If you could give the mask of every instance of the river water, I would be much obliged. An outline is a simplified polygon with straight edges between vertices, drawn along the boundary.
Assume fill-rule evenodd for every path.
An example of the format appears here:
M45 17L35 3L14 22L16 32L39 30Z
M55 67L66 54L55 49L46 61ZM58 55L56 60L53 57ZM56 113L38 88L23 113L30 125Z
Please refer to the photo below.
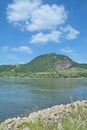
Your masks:
M35 111L50 107L54 105L61 104L65 104L69 103L73 101L80 100L87 100L87 79L25 79L7 78L0 78L0 121L2 121L8 118L10 118L16 116L23 116L34 111Z

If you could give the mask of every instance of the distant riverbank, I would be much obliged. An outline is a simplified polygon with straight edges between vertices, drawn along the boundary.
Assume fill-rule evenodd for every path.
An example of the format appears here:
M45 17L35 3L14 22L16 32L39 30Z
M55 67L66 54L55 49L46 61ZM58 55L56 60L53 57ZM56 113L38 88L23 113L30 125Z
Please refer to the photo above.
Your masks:
M34 126L36 129L36 125L38 122L39 120L39 124L42 123L46 125L43 127L47 127L53 124L53 127L55 127L59 130L63 127L64 127L64 125L68 123L71 123L73 126L73 128L76 124L77 123L77 125L81 125L77 127L81 128L79 127L84 127L84 129L85 130L86 130L85 128L87 128L86 125L87 127L87 100L82 100L84 101L78 101L70 104L64 105L63 104L54 106L50 108L46 109L36 112L34 112L29 115L25 117L20 117L10 118L6 120L2 123L1 122L0 128L3 128L0 130L11 130L9 129L14 130L34 130L32 129ZM61 124L65 122L62 122L64 119L66 122L65 124L63 124ZM42 127L38 125L38 129L40 127ZM69 118L69 122L68 122L67 121ZM31 124L32 124L32 128L31 128ZM81 122L82 124L79 123ZM40 129L43 130L45 129ZM65 130L67 129L62 129ZM73 124L74 122L75 124ZM78 128L77 130L79 130ZM66 119L67 117L67 120Z
M49 77L45 77L47 78L41 77L42 78L38 77L0 77L0 79L4 79L2 78L7 79L87 79L87 77L55 77L57 78Z

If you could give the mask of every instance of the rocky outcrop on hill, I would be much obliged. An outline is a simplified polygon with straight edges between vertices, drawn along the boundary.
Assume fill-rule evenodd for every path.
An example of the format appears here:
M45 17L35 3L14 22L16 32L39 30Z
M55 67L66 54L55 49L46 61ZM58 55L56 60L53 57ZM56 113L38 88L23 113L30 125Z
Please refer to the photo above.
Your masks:
M57 60L55 64L56 64L56 68L58 68L62 69L71 67L72 65L71 66L71 61L66 57L62 60Z
M79 107L80 105L83 109L84 111L85 109L87 114L87 100L83 100L85 101L78 101L70 104L64 105L63 104L54 106L50 108L46 109L36 112L34 112L29 115L25 117L10 118L6 120L2 123L1 122L0 128L3 128L0 130L19 130L18 127L18 126L24 122L31 122L33 123L39 119L46 123L52 123L56 122L59 123L61 119L62 116L66 113L72 113L72 109L77 110L77 108L81 108ZM27 128L24 128L26 129L22 129L25 130L31 130Z

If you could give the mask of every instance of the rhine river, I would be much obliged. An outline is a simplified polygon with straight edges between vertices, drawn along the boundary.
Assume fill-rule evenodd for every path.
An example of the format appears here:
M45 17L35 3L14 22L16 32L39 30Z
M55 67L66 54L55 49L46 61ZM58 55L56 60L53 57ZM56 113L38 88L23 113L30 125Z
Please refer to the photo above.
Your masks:
M0 78L0 121L2 121L8 118L14 117L17 116L23 116L35 111L50 107L54 105L62 104L66 104L72 102L72 101L83 100L87 100L87 79L25 79L7 78Z

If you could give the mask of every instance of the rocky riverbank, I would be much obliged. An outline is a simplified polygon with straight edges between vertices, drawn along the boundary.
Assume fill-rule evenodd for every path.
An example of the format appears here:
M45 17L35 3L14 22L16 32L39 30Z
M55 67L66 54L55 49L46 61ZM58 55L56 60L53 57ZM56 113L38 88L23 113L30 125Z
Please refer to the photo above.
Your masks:
M78 114L76 115L77 117L75 118L80 119L81 117L80 112L85 112L86 117L87 115L86 116L87 112L87 100L83 100L85 101L78 101L70 104L64 105L63 104L54 106L50 108L46 109L36 112L31 113L31 114L26 117L20 117L14 118L10 118L1 123L0 128L0 130L31 130L28 126L28 125L22 128L18 127L23 125L20 125L26 122L29 123L34 123L38 120L44 121L42 122L44 123L50 123L48 124L57 123L58 125L58 130L62 130L61 127L61 121L62 117L66 114L69 114L71 117L74 112L75 115L78 111Z

